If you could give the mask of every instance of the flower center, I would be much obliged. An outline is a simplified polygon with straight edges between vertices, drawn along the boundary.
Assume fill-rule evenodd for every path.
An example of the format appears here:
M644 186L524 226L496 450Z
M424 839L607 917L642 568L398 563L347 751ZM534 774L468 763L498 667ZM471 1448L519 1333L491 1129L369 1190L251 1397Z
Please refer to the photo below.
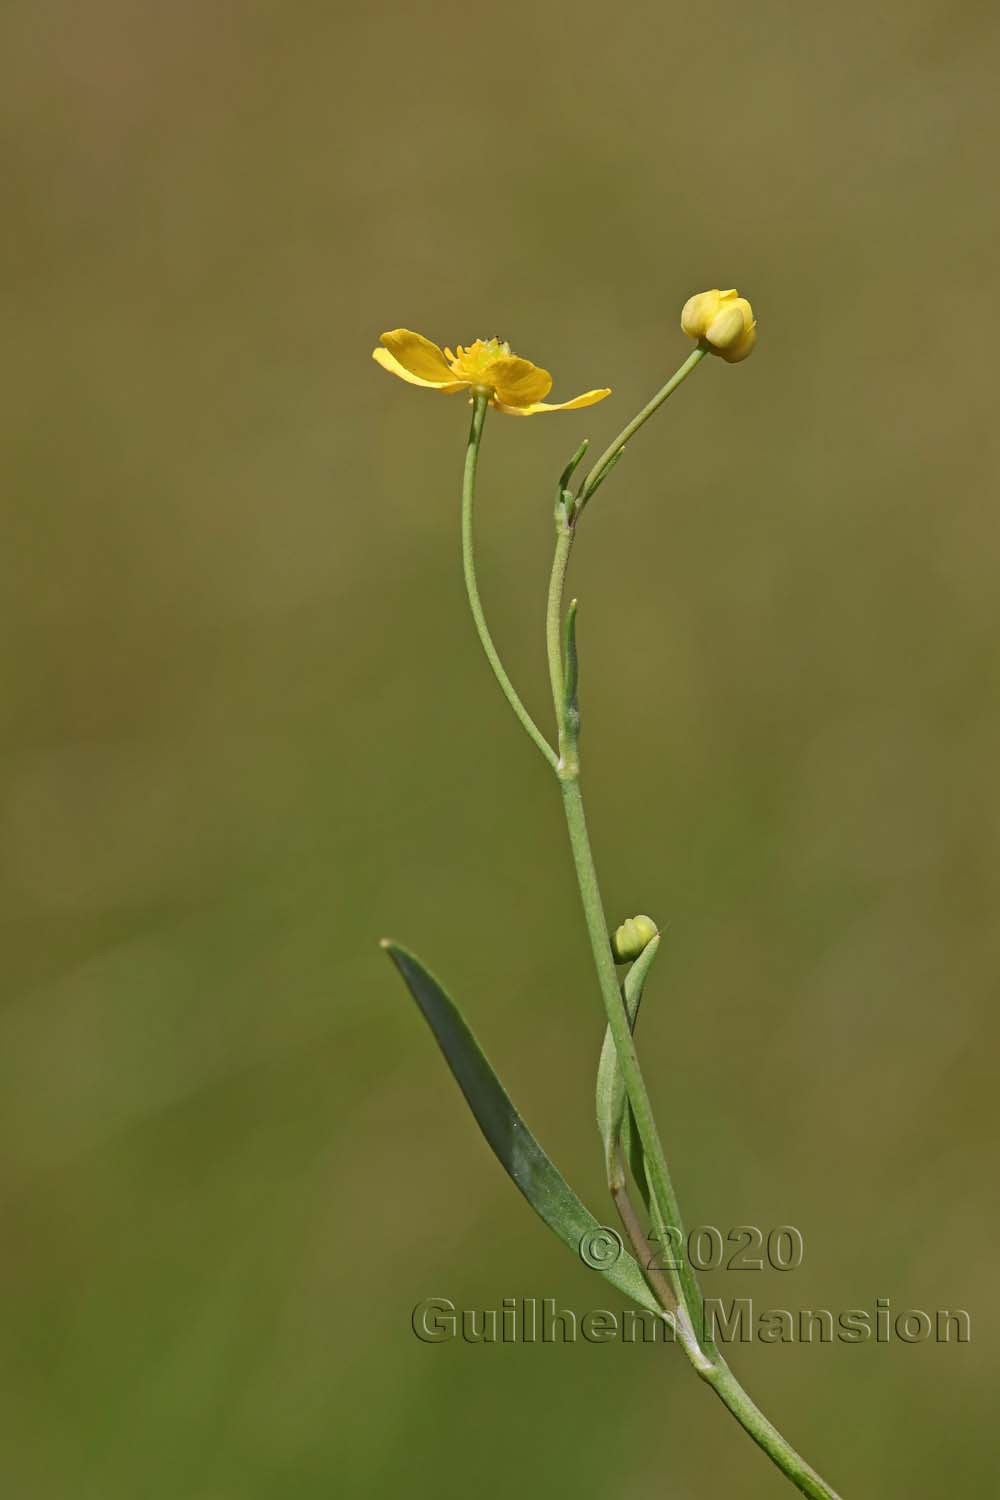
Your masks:
M458 346L455 357L451 357L451 369L456 376L473 384L490 384L489 371L498 360L509 357L512 351L509 344L497 338L492 338L487 340L477 340L469 347ZM447 349L446 354L451 356L451 351Z

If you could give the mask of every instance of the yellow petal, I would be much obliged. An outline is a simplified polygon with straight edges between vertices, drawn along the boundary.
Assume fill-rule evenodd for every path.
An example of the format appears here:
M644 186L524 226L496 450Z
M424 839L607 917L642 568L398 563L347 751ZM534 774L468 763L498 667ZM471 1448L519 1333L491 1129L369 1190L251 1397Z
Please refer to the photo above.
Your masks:
M455 378L441 349L429 340L418 334L406 329L397 329L381 334L380 340L397 362L405 369L425 382L436 383L451 381Z
M409 383L450 394L466 388L466 382L456 381L449 371L449 380L427 380L410 372L384 348L376 348L372 353L373 359L389 372Z
M611 388L602 388L589 391L564 403L551 404L543 402L537 402L524 406L511 406L502 404L498 401L493 402L497 409L507 414L524 415L531 415L542 412L546 412L577 409L595 404L611 394Z
M725 361L732 363L739 362L749 356L755 346L757 335L757 325L755 321L732 346L717 351Z
M483 376L494 389L496 401L506 406L526 406L540 401L551 391L552 379L548 372L527 360L514 356L506 356L495 360Z
M742 308L732 301L722 306L704 330L704 338L718 350L723 351L736 344L743 337L746 327Z
M681 329L691 338L698 339L704 336L706 328L717 313L722 295L717 288L689 297L682 310L681 317Z

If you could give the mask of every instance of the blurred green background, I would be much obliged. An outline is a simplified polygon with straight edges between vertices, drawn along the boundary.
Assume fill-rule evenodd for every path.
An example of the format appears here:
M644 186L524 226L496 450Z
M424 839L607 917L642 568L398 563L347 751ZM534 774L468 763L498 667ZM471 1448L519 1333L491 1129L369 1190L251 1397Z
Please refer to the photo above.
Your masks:
M554 787L494 688L464 609L456 514L467 406L392 382L368 357L380 330L404 324L450 344L496 333L555 372L555 400L607 382L615 396L592 410L529 423L493 418L484 443L479 522L483 593L511 671L539 716L547 703L541 632L553 478L584 433L602 446L688 352L677 315L691 291L734 284L754 301L761 343L746 365L705 364L636 443L586 517L570 587L580 598L586 791L610 917L649 910L668 930L644 1015L641 1045L689 1224L796 1224L806 1239L801 1270L707 1276L710 1291L770 1306L968 1308L972 1344L734 1348L733 1366L787 1434L847 1497L987 1493L992 1473L997 999L1000 970L1000 629L995 342L998 17L979 3L531 6L7 0L2 10L5 559L3 831L1 1482L23 1500L309 1500L332 1496L776 1497L791 1490L697 1381L679 1352L660 1348L424 1346L409 1330L412 1305L433 1294L475 1309L545 1295L579 1311L622 1305L536 1221L492 1159L377 939L387 932L415 948L452 988L529 1122L606 1223L591 1081L603 1027Z

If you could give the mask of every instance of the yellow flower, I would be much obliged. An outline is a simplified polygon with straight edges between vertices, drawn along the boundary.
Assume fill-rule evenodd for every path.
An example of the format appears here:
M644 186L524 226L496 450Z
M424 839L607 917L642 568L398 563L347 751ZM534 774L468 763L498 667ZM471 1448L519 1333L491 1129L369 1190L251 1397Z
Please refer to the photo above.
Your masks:
M747 357L753 350L756 340L756 323L749 300L739 296L735 289L725 290L714 289L693 296L685 303L681 316L681 328L691 338L705 341L713 352L729 362L737 362Z
M450 394L465 390L475 393L489 393L490 403L498 410L509 414L530 415L541 412L575 409L591 405L610 395L610 388L594 389L562 404L548 404L542 399L551 391L552 379L548 372L512 354L509 344L496 339L477 340L467 348L457 346L457 355L447 348L443 350L421 335L405 329L397 329L381 334L382 347L373 350L373 357L384 369L410 383Z

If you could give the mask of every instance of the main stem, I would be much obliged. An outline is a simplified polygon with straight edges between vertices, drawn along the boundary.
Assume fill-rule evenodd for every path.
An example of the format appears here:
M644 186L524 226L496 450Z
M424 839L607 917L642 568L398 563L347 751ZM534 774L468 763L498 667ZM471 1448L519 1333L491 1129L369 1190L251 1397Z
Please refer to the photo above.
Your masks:
M677 1266L669 1275L678 1304L677 1317L680 1336L691 1363L754 1440L809 1500L840 1500L836 1493L766 1418L745 1391L717 1349L706 1325L703 1299L697 1278L684 1253L686 1242L679 1209L633 1041L615 971L586 822L578 773L570 777L560 776L560 786L578 884L607 1017L645 1157L654 1226L664 1245L678 1239ZM667 1225L678 1231L675 1237L666 1236Z
M559 728L560 757L556 769L583 909L608 1022L645 1159L653 1224L662 1245L679 1244L674 1267L667 1269L677 1306L674 1315L681 1340L695 1370L712 1388L752 1438L809 1500L840 1500L836 1492L822 1479L759 1410L729 1368L707 1328L702 1292L696 1275L686 1258L686 1239L677 1201L633 1039L609 941L609 931L587 827L579 775L578 746L566 719L561 658L558 652L564 586L576 524L559 527L549 591L546 628L554 704ZM673 1237L666 1233L668 1226L676 1231ZM631 1238L635 1228L626 1224Z
M687 1351L697 1367L706 1366L713 1343L705 1337L702 1298L697 1280L683 1250L685 1238L679 1209L641 1070L618 981L588 833L578 773L560 777L560 790L587 928L608 1021L617 1052L626 1089L646 1159L654 1223L661 1244L672 1244L667 1228L676 1229L681 1247L671 1259L677 1262L668 1272L676 1299L693 1326L696 1343Z
M703 1377L749 1435L801 1492L812 1500L842 1500L838 1494L787 1441L754 1403L720 1355L710 1372L703 1372Z

